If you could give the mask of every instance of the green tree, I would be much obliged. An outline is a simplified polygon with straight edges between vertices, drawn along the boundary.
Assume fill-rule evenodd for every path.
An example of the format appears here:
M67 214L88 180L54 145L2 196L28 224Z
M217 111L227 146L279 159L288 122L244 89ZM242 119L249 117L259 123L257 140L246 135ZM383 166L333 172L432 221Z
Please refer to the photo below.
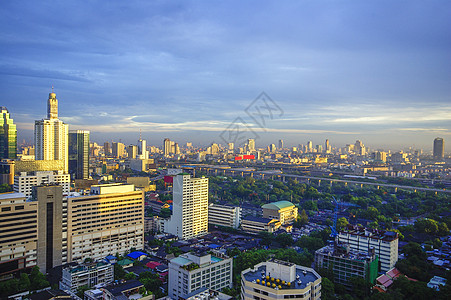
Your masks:
M334 283L326 277L324 277L322 278L321 287L321 298L324 300L331 300L336 299L335 294L334 287Z
M81 297L79 298L84 299L84 292L88 290L89 290L89 289L88 285L82 285L84 286L80 286L77 290L77 293L76 293L78 297Z
M345 228L349 223L347 219L344 217L342 217L337 220L337 231L339 231Z
M293 239L291 235L290 234L282 233L283 234L279 234L275 239L277 243L278 242L281 246L285 248L292 245L293 243Z
M22 273L20 277L19 284L18 282L18 287L19 291L21 291L30 290L31 286L31 283L28 274L24 273Z
M172 213L170 209L168 208L162 208L159 215L162 218L166 218L170 217Z
M127 273L124 278L126 280L131 280L136 278L136 275L135 274L130 272L131 273Z
M39 271L39 267L35 266L32 270L29 277L31 284L31 288L32 290L36 290L44 288L49 286L50 285L45 276Z
M117 263L115 264L114 265L114 279L117 280L124 279L126 273L123 268L122 266Z

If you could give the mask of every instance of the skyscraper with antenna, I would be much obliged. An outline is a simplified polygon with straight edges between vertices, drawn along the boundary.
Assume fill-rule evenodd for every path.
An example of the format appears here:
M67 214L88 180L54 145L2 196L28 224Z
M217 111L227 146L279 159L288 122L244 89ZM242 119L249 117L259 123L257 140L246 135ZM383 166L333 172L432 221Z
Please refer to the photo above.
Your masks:
M58 101L52 87L52 91L49 95L49 98L47 102L47 118L45 119L35 121L35 130L34 134L35 146L35 160L60 160L64 161L64 172L68 174L68 125L58 118Z

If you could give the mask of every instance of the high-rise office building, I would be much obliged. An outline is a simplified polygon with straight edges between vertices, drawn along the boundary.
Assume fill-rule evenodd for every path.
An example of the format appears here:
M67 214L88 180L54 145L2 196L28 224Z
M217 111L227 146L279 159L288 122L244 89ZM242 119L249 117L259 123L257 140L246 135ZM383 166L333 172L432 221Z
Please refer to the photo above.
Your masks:
M312 152L313 148L313 143L312 141L308 141L306 148L306 152Z
M127 155L129 159L136 159L136 158L138 154L138 146L134 145L129 145L127 148Z
M173 208L172 215L165 226L167 232L175 235L182 239L191 239L208 233L208 178L191 178L191 174L183 173L173 177Z
M109 156L111 154L111 150L110 143L108 142L104 142L104 152L105 156Z
M139 159L148 159L149 157L149 151L147 149L146 142L147 141L140 138L138 142L138 153Z
M69 133L69 147L68 151L69 157L69 172L73 179L89 179L89 136L90 132L85 130L71 130Z
M63 194L62 187L58 185L49 185L45 186L37 186L33 188L33 199L37 201L38 220L37 259L37 265L42 273L44 273L56 266L62 265L67 259L67 210L63 201Z
M60 160L64 161L64 172L68 174L68 125L58 119L58 102L56 98L56 94L52 92L49 94L48 105L48 112L47 119L44 119L35 121L35 130L34 134L35 144L35 160Z
M119 142L113 142L112 145L112 156L116 158L119 158L124 156L125 152L125 146L123 143Z
M278 143L279 147L279 149L283 149L284 143L284 142L281 138Z
M121 256L132 248L142 250L144 246L144 196L143 191L135 191L134 185L124 184L106 184L104 185L95 185L91 187L90 195L70 197L67 198L68 216L68 223L67 227L68 237L68 262L81 262L88 257L94 260L103 258L110 254L114 254L119 253Z
M10 118L10 115L6 107L0 107L1 118L0 123L0 159L15 159L17 156L17 130L12 118Z
M229 150L233 151L234 149L234 143L230 142L232 143L228 143L228 150Z
M366 149L363 143L359 140L358 140L355 142L354 149L356 155L364 156L366 153Z
M444 155L445 143L443 138L436 138L434 139L433 150L433 155L435 159L443 159L444 157Z
M248 143L247 144L249 153L250 152L254 152L256 150L255 147L255 139L248 139Z
M325 148L324 150L326 153L330 153L331 151L331 147L328 139L326 139L325 144Z
M163 145L164 149L164 156L167 157L175 153L175 151L174 147L175 143L168 138L165 138L164 141Z

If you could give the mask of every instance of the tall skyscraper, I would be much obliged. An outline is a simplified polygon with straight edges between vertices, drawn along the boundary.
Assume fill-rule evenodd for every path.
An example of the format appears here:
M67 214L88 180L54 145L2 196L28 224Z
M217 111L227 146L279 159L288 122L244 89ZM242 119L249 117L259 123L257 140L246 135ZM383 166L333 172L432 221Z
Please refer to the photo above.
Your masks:
M72 178L77 179L89 179L89 138L90 132L85 130L71 130L69 133L69 148L68 152L69 156L69 172Z
M149 157L149 153L147 149L146 142L147 141L140 138L138 142L138 151L139 159L148 159Z
M164 141L163 145L164 147L164 156L166 157L170 156L170 155L175 153L175 143L168 138L165 138Z
M47 119L44 119L35 121L35 130L34 134L35 144L35 160L60 160L64 161L64 172L68 173L68 125L58 119L58 102L56 98L56 94L53 92L49 94L48 105L48 112Z
M306 148L307 153L308 152L312 152L313 148L313 143L312 141L308 141Z
M248 151L253 152L256 150L255 147L255 140L253 139L248 139Z
M172 215L167 222L166 231L177 236L181 239L191 239L208 233L208 178L191 178L191 175L183 173L173 177L173 210Z
M278 143L279 143L279 149L283 149L284 143L284 142L281 138Z
M112 156L116 158L119 158L124 156L125 152L125 145L123 143L117 142L113 142L112 145Z
M0 127L0 158L11 159L15 159L17 156L17 132L16 125L14 124L6 107L0 107L1 114Z
M433 150L433 155L435 159L443 159L444 157L444 153L445 143L443 138L436 138L434 139Z
M136 159L136 158L138 154L138 147L135 145L129 145L127 148L127 155L129 159Z
M329 141L327 138L325 142L325 147L324 151L327 153L330 153L331 152L331 148L329 142Z
M104 152L105 156L109 156L111 153L110 143L109 142L105 142L104 145Z

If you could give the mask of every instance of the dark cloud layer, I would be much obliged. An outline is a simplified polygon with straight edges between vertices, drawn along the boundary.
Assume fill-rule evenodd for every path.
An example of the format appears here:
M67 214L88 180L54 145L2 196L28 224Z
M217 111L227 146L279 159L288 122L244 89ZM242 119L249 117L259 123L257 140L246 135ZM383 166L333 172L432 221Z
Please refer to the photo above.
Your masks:
M47 94L53 84L60 102L60 116L74 128L89 128L98 141L114 138L133 143L140 127L153 144L161 144L160 139L165 136L207 144L213 140L219 141L219 132L237 117L245 116L244 110L261 91L266 91L285 111L284 117L273 121L260 135L260 144L264 145L282 137L291 144L306 143L307 139L321 144L326 137L340 146L357 138L364 140L366 144L397 147L408 145L429 148L436 136L450 137L451 117L451 24L449 1L286 1L222 1L73 1L6 1L0 8L0 87L4 99L1 104L8 108L19 125L20 135L26 138L31 136L33 121L44 116Z

